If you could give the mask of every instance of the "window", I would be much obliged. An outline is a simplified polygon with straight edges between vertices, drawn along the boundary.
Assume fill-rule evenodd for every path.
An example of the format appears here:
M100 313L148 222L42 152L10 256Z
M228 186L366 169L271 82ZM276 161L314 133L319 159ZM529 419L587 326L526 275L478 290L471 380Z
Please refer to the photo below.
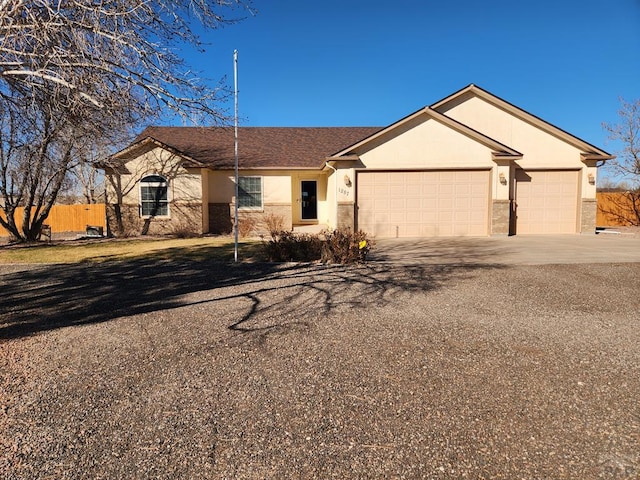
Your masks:
M238 190L238 208L255 209L260 209L263 207L262 200L262 177L239 177Z
M141 217L162 216L169 216L168 193L168 182L164 177L157 175L150 175L143 178L140 183Z

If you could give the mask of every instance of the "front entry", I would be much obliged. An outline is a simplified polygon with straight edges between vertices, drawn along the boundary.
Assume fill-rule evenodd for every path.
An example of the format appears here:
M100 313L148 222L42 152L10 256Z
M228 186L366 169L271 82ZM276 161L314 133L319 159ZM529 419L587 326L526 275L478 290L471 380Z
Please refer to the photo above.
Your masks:
M313 180L306 180L301 182L301 220L317 220L317 181Z

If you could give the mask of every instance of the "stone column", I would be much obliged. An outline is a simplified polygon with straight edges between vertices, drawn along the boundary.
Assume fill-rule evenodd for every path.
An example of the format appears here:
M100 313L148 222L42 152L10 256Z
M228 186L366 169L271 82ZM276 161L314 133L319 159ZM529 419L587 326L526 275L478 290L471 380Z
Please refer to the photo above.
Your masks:
M507 200L502 199L498 200L494 199L492 202L492 210L491 235L509 235L510 217L510 200L506 199Z
M348 230L354 231L355 227L355 202L338 202L337 209L337 228L341 230Z
M593 198L583 198L581 201L581 225L580 232L584 234L595 234L596 224L597 204L597 200Z

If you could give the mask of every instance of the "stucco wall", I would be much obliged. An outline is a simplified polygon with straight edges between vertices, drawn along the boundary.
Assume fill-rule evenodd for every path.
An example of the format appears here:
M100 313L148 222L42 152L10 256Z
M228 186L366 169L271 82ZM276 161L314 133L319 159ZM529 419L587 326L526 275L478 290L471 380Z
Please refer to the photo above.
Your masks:
M131 173L122 175L120 180L121 184L120 188L122 195L122 203L130 205L138 205L140 201L140 193L139 182L144 176L154 174L163 176L169 180L169 200L184 203L201 202L203 191L200 169L188 169L181 166L179 157L159 148L156 148L126 163L126 168ZM109 198L116 198L117 194L112 184L107 182Z
M316 171L260 170L240 171L240 176L257 176L262 178L263 200L263 209L240 209L240 218L252 219L256 225L263 225L266 217L270 215L276 215L282 218L286 229L290 229L295 225L308 223L331 224L331 211L328 199L326 174ZM230 171L214 171L208 173L208 202L216 212L226 211L223 205L228 205L232 211L235 200L234 172ZM318 209L317 220L303 221L301 217L301 184L302 180L313 180L317 182L317 195ZM216 232L226 224L227 220L219 222L215 220L215 213L210 213L209 218L211 231ZM231 220L234 215L231 210Z
M502 143L511 147L524 154L523 159L516 162L522 169L537 168L577 169L584 166L581 160L579 149L502 109L497 107L478 97L473 96L460 103L454 105L448 110L439 108L438 110L456 120L469 126Z
M204 233L208 231L208 217L201 201L204 187L200 169L191 169L183 167L181 158L161 148L155 148L127 162L126 167L129 173L119 175L107 175L106 187L110 214L109 225L111 233L127 235L146 233L152 234L183 233ZM140 217L140 180L148 175L160 175L166 178L168 182L169 215L147 219ZM119 210L123 213L121 229L115 217L117 203L121 204Z
M280 203L291 203L292 199L291 190L291 179L292 173L287 171L263 170L254 170L250 171L240 171L240 176L258 176L263 178L263 200L264 204ZM210 171L208 175L208 199L209 203L233 203L235 195L234 171Z
M400 127L390 135L382 137L365 150L358 152L363 165L366 169L408 169L415 168L420 169L459 168L491 168L495 165L492 160L491 149L481 144L476 140L456 131L434 119L425 116L414 120Z

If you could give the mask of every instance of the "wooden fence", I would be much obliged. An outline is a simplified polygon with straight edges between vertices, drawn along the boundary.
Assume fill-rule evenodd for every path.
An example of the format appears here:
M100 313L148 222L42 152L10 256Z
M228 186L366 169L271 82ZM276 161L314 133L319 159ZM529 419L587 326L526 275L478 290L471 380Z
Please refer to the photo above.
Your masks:
M597 208L596 225L599 227L605 227L628 226L637 223L637 217L634 211L633 199L625 192L597 192ZM640 202L636 201L636 208L640 208Z
M52 233L73 232L85 232L87 225L96 226L102 226L106 231L106 211L104 204L85 204L83 205L54 205L45 223L51 226ZM21 223L22 214L23 210L21 208L17 210L15 217L18 225ZM8 236L9 234L4 228L0 226L0 236ZM0 215L4 217L4 213L0 208Z

